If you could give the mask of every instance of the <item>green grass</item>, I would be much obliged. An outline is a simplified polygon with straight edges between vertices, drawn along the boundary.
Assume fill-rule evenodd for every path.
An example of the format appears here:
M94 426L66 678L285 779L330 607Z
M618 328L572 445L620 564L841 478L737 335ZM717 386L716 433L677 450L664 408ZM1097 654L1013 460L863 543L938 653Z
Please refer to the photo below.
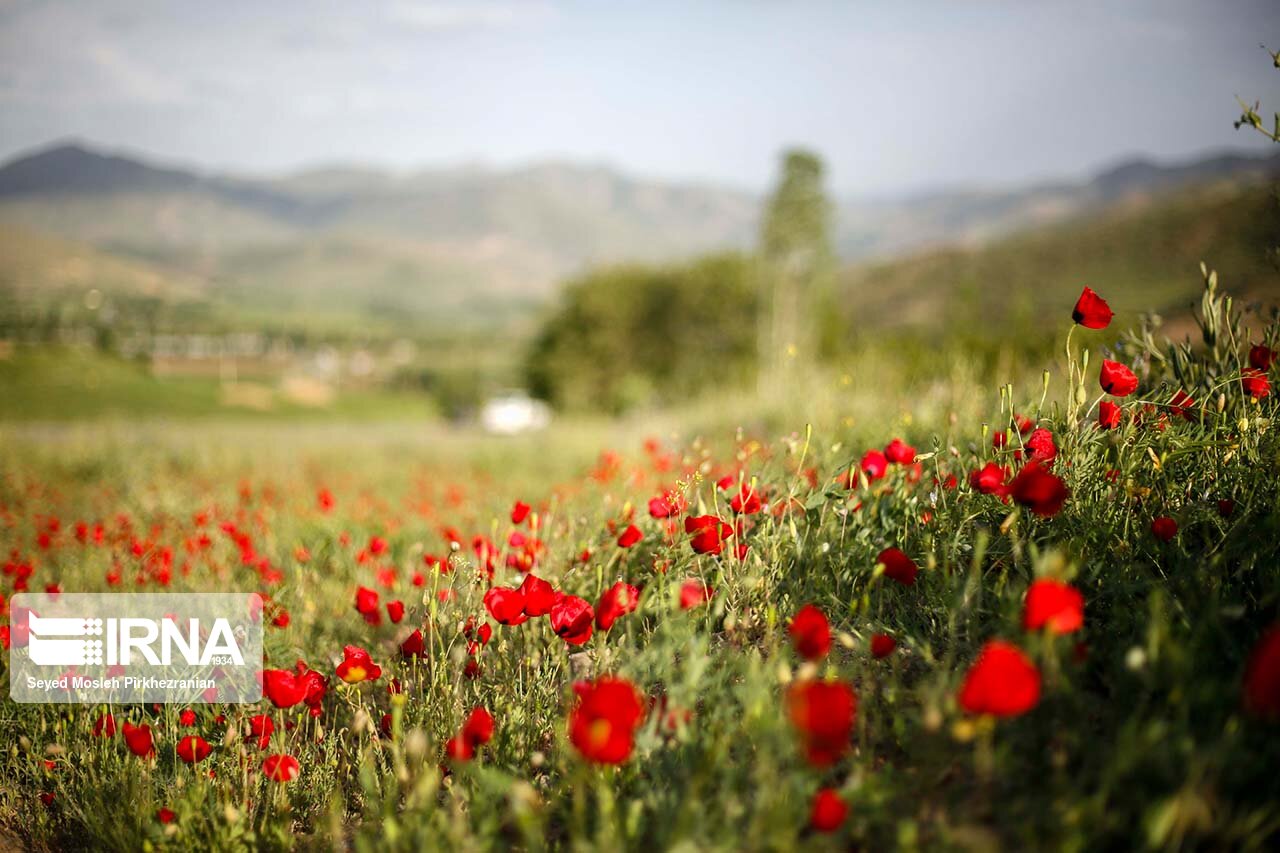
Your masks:
M935 383L908 382L881 358L797 383L790 399L752 407L747 397L707 399L677 418L559 423L549 434L501 441L399 424L178 423L7 425L0 434L0 550L34 566L32 589L101 590L117 566L129 591L160 588L133 583L149 549L174 548L173 590L262 589L291 614L289 626L268 628L268 666L289 667L300 658L331 678L321 716L270 706L197 706L194 727L181 726L178 707L114 707L117 720L152 725L158 754L145 760L91 729L102 707L4 705L0 742L0 838L26 848L673 849L1270 849L1280 840L1277 722L1246 710L1241 699L1246 661L1260 634L1280 616L1280 450L1275 396L1253 403L1240 392L1241 332L1225 326L1221 349L1178 359L1178 380L1200 403L1189 420L1142 408L1167 402L1174 386L1167 352L1123 344L1119 357L1137 367L1142 387L1122 405L1142 420L1107 433L1092 426L1099 334L1075 330L1072 366L1089 353L1091 367L1078 385L1061 363L1046 395L1023 367L1010 395L980 380L977 364L938 364ZM482 598L490 583L514 586L520 574L504 567L513 501L533 503L543 544L534 573L593 603L619 579L643 588L639 608L581 646L567 646L545 617L495 629L469 678L465 620L490 621ZM1012 465L1019 441L998 452L989 437L1018 412L1053 432L1069 499L1052 518L970 489L967 474L993 459ZM591 765L567 735L575 679L625 676L652 702L621 765ZM689 501L688 513L734 517L715 481L727 473L766 489L770 510L743 519L744 556L695 554L677 516L673 531L646 514L648 498L674 488ZM1027 713L1001 718L967 713L956 697L980 648L995 637L1019 646L1038 669L1042 693ZM837 760L823 767L807 762L786 707L790 686L814 680L847 683L859 698L853 728L835 738ZM1023 597L1038 577L1068 581L1085 597L1083 628L1063 637L1023 629ZM898 434L918 448L921 475L897 465L882 480L836 485L852 463ZM812 603L829 617L835 638L828 656L808 663L795 654L786 627L800 606ZM492 712L497 730L470 762L445 759L445 744L477 705ZM385 672L375 683L336 684L333 666L347 643L366 647ZM360 584L407 605L404 623L370 626L352 608ZM834 789L850 809L831 836L809 829L810 802L822 787ZM427 554L449 554L440 529L450 524L464 535L447 574L427 572L422 588L408 582ZM267 586L220 525L244 530L284 580ZM888 546L902 548L921 568L912 587L888 580L876 558ZM258 769L267 752L297 756L301 778L271 783ZM177 759L174 745L188 733L207 738L213 754L194 768ZM479 567L471 536L487 535L502 547L492 582ZM277 726L266 751L247 739L248 716L265 712ZM677 600L688 578L715 588L709 604L684 611ZM424 631L428 655L402 662L396 648L410 628ZM76 521L105 524L105 542L83 546L73 535ZM891 633L899 649L881 661L867 653L871 635ZM1149 530L1157 514L1177 519L1178 536L1162 543ZM614 541L630 520L645 536L629 550ZM388 540L385 554L360 556L375 535ZM316 505L321 486L338 499L329 514ZM212 541L204 551L184 546L204 532ZM608 466L596 459L604 447L621 454ZM394 570L391 587L378 586L379 570Z
M254 383L254 390L237 398L212 377L157 377L143 364L101 354L96 351L54 347L18 347L0 361L0 421L60 421L151 418L189 419L232 418L305 420L314 419L397 420L435 418L435 409L426 395L380 389L341 390L329 405L315 407L293 402L277 388L273 377Z

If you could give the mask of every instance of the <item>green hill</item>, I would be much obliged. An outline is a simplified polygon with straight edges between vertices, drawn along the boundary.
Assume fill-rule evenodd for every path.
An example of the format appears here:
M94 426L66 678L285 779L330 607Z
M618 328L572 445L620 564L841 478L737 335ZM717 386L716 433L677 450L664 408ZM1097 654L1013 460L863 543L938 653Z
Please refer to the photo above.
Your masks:
M1198 269L1201 260L1219 271L1225 288L1239 297L1280 304L1280 278L1275 247L1280 246L1280 204L1274 187L1220 185L1132 201L1097 215L1010 237L983 247L939 249L899 261L846 268L837 286L837 326L857 340L889 333L1005 341L1030 336L1063 323L1063 306L1070 306L1085 284L1104 294L1116 312L1115 329L1130 327L1153 308L1165 316L1183 315L1202 290Z
M210 296L207 280L194 274L0 222L0 338L47 337L53 327L109 329L116 334L133 329L159 329L173 331L213 331L230 327L233 313Z
M81 296L92 288L123 297L148 297L173 301L202 299L204 286L198 278L184 273L160 268L145 261L124 257L80 243L9 224L0 224L0 294L14 301L42 304L69 296Z

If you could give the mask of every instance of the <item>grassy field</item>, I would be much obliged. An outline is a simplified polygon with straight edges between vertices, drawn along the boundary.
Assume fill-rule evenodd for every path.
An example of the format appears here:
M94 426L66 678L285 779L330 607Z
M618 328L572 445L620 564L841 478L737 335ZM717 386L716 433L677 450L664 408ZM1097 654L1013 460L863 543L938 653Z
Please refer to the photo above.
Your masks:
M194 419L306 420L329 419L382 420L435 419L436 409L427 395L379 388L343 389L323 405L309 405L286 394L277 376L243 377L237 382L222 382L215 376L157 376L143 364L89 350L60 347L17 347L0 361L0 386L4 399L0 407L0 422L165 419L189 420Z
M497 441L426 423L148 420L7 422L0 430L0 535L4 591L258 591L267 597L267 698L254 706L4 706L0 746L0 843L39 849L795 849L1270 849L1280 840L1280 738L1280 512L1280 456L1272 366L1252 374L1250 342L1278 348L1278 328L1238 328L1215 292L1205 303L1213 345L1178 349L1126 340L1105 355L1134 369L1135 390L1100 388L1103 331L1071 326L1072 300L1055 306L1057 363L983 365L940 359L930 379L886 352L811 376L765 406L744 393L706 399L680 414L559 423L547 434ZM307 697L293 689L298 661L317 674ZM6 630L7 656L20 653L22 635Z

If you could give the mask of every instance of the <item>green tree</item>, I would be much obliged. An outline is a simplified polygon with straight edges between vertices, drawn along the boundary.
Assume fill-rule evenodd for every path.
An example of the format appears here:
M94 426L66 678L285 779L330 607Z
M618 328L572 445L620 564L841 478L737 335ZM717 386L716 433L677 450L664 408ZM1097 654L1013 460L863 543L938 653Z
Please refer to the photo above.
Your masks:
M815 315L833 265L830 238L832 208L823 188L824 168L821 158L812 152L795 149L783 154L781 177L765 208L760 239L759 275L762 307L758 332L760 392L771 395L786 387L793 373L816 356L817 343Z
M704 257L681 265L652 266L632 265L595 270L568 284L556 311L545 321L526 362L526 378L532 392L561 409L622 411L633 407L682 401L706 388L739 385L749 382L753 371L757 306L748 259L734 253Z

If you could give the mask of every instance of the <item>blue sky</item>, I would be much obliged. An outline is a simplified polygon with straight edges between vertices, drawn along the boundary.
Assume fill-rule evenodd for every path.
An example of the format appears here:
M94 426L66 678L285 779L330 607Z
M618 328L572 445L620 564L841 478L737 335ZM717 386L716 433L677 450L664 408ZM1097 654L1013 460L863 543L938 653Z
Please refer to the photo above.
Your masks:
M823 2L816 0L480 0L111 2L0 0L0 157L67 136L210 168L270 173L330 162L361 162L401 169L477 163L501 167L554 158L606 163L636 174L763 187L783 146L804 143L827 157L834 186L846 193L893 193L959 185L1013 184L1049 177L1078 177L1129 154L1177 159L1228 146L1266 151L1263 141L1232 130L1236 94L1280 104L1280 76L1259 44L1280 48L1280 3L1270 0Z

